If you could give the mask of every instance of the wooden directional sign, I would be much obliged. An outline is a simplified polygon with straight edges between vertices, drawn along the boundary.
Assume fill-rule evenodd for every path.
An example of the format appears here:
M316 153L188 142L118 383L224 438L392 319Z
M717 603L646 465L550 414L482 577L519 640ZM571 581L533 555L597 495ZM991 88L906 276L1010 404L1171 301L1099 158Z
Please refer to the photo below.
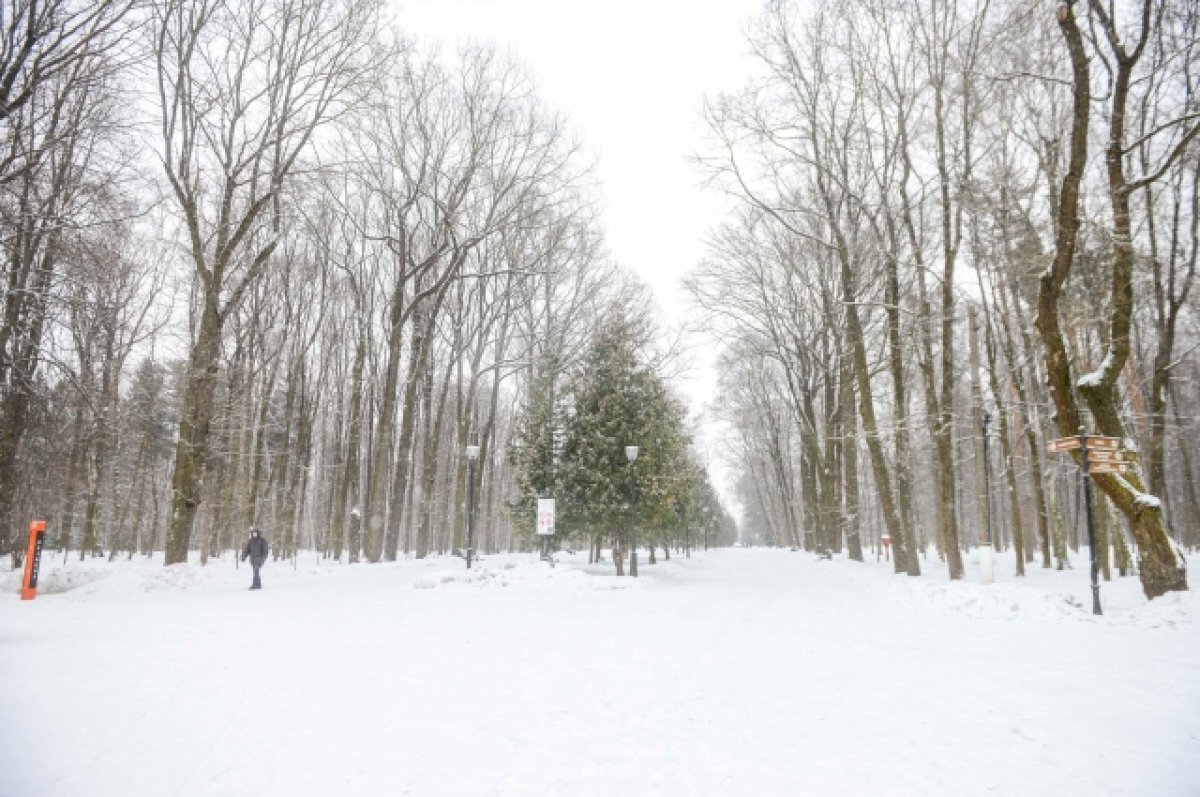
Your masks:
M1126 458L1132 456L1133 452L1129 452L1121 450L1088 450L1088 461L1093 463L1104 462L1125 462L1133 460Z
M1121 448L1121 438L1093 435L1088 435L1085 439L1090 454L1100 451L1116 451ZM1074 436L1056 439L1049 443L1049 452L1063 452L1080 449L1082 445L1080 437Z
M1089 464L1088 470L1089 474L1118 473L1124 473L1130 470L1130 465L1118 462L1094 462Z

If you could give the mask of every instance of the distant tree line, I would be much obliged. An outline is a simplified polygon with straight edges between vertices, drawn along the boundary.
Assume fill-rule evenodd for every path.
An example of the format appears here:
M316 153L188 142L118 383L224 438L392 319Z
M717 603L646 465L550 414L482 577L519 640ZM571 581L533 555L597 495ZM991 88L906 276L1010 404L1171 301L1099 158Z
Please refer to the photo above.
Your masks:
M1023 575L1027 563L1064 568L1080 543L1082 520L1078 454L1049 454L1048 441L1085 431L1128 441L1128 471L1096 475L1098 547L1104 572L1137 570L1147 597L1187 588L1180 549L1200 546L1200 468L1194 442L1200 429L1200 320L1195 295L1200 207L1200 15L1194 2L1070 0L1058 3L858 0L804 11L788 0L771 0L750 36L758 73L744 91L713 98L705 107L711 141L698 159L714 183L732 197L737 211L711 238L706 261L690 280L691 293L724 340L721 394L748 523L778 543L859 557L887 536L898 572L920 573L923 552L933 548L953 579L964 576L963 552L991 536Z

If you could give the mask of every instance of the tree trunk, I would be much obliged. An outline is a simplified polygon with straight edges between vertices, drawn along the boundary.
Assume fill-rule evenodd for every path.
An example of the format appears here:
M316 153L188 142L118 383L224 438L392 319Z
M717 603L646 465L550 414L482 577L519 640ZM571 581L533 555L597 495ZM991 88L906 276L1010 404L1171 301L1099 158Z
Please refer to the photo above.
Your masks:
M425 351L427 347L426 312L423 308L417 308L413 317L408 366L406 371L401 423L394 461L393 502L392 514L388 517L387 549L391 558L395 559L405 519L406 494L416 489L414 485L410 485L410 472L415 466L414 441L419 410L420 388L424 381L424 371L427 367ZM418 540L413 547L418 558L423 558L428 550L421 550L421 544Z
M433 376L432 369L428 369L425 386L426 395L423 399L423 412L426 419L433 415L432 422L426 421L424 432L423 463L422 475L423 485L420 506L418 513L418 540L431 540L434 528L434 508L437 503L438 454L442 446L445 411L453 369L448 367L442 377L435 413L430 406L433 389ZM460 459L455 450L449 458L452 463Z
M1059 23L1071 58L1073 73L1073 111L1070 162L1061 193L1057 217L1056 253L1053 265L1041 278L1037 325L1045 347L1045 359L1060 435L1076 434L1083 426L1074 399L1070 360L1059 328L1058 309L1060 293L1072 266L1079 224L1078 209L1081 182L1087 156L1087 135L1091 99L1088 55L1070 3L1059 6ZM1122 45L1116 44L1117 71L1111 93L1110 134L1106 153L1114 244L1109 351L1099 371L1082 380L1079 387L1101 434L1125 439L1115 382L1126 364L1129 351L1129 330L1133 307L1132 284L1133 251L1127 186L1123 171L1124 111L1135 56L1127 56ZM1162 521L1161 505L1154 496L1147 497L1139 473L1096 474L1094 481L1127 519L1138 546L1140 575L1144 592L1149 599L1173 590L1186 590L1186 571L1177 562ZM1102 12L1094 1L1092 9Z
M988 418L983 402L977 314L972 307L968 314L968 345L970 374L971 416L973 433L982 428L982 434L974 433L970 435L973 458L975 462L976 502L979 509L979 532L974 536L977 541L995 546L997 551L1001 550L997 519L991 516L989 473L990 463L985 460L986 445L984 437L988 432L988 425L982 422ZM983 423L982 427L976 427L976 421Z
M1024 576L1027 551L1021 509L1021 504L1015 467L1015 459L1009 425L1009 413L1001 387L1001 377L997 364L996 345L989 311L986 338L986 356L990 382L998 420L998 433L1002 456L1002 467L1004 472L1009 502L1013 543L1016 561L1016 575ZM1014 372L1012 381L1019 382L1021 374Z
M392 429L395 421L397 392L403 332L405 279L403 269L393 288L389 318L388 353L382 393L383 403L375 436L375 443L369 467L366 492L363 503L363 520L366 524L365 554L369 562L378 562L384 556L385 542L385 528L392 528L386 521L389 463L392 450ZM410 440L412 423L410 402L415 386L412 382L420 347L417 330L419 322L414 325L414 338L410 356L409 374L406 383L401 434L402 445L393 461L398 470L407 468L406 434ZM396 496L392 509L395 514L403 494L402 489ZM395 541L389 540L391 558L395 559ZM397 483L402 485L402 480L398 478Z
M1028 370L1036 370L1033 348L1027 333L1027 323L1021 305L1021 299L1014 284L1001 273L1001 280L1009 284L1000 286L996 291L999 301L1001 342L1009 370L1014 374L1013 383L1017 395L1030 463L1030 475L1035 497L1035 507L1042 558L1042 568L1051 568L1050 520L1049 501L1045 485L1047 477L1042 461L1043 449L1039 412L1028 397L1032 391L1026 388L1026 379L1033 381L1032 374L1026 374L1027 369L1019 366L1015 348L1007 319L1014 317L1019 332L1017 336L1021 344L1025 362L1029 363Z
M207 468L209 436L213 412L223 323L216 306L216 296L207 298L196 340L192 347L185 383L172 481L172 511L166 546L165 565L187 562L196 515L202 496L204 479Z
M854 561L864 561L860 533L858 463L858 427L852 378L853 370L849 358L845 358L840 381L841 414L844 421L842 453L844 494L845 503L843 512L845 536L849 558ZM901 556L897 556L897 572L900 572ZM906 550L902 543L899 550Z
M367 344L365 329L359 329L351 378L350 413L344 465L334 498L331 517L332 554L335 559L340 559L344 539L350 563L358 561L361 548L356 525L352 533L347 537L347 514L357 514L361 519L363 506L356 506L347 510L351 497L359 491L362 427L363 381Z
M886 310L889 365L893 389L893 411L896 417L894 434L895 458L893 465L896 475L896 491L903 546L897 548L897 562L903 564L908 575L920 576L920 561L917 553L918 547L914 525L912 475L912 462L906 377L900 326L900 297L898 264L894 256L887 256L884 261L887 268L886 283Z
M1175 423L1177 448L1182 472L1181 485L1187 498L1188 522L1184 524L1183 543L1193 549L1200 544L1200 488L1196 482L1200 482L1192 457L1194 438L1183 434L1184 425L1180 413L1180 402L1177 394L1176 385L1173 380L1169 385Z

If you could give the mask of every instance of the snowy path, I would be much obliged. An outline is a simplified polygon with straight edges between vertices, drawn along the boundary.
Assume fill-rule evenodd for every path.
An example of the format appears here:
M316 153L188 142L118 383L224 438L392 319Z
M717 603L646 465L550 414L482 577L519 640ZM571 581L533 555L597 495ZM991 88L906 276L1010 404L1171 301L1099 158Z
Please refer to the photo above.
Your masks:
M268 566L261 594L243 590L249 576L225 563L166 570L150 563L51 570L46 583L61 590L70 572L75 588L21 604L7 580L0 603L0 789L2 797L182 795L1072 795L1200 795L1200 601L1190 594L1144 604L1132 579L1104 586L1108 615L1094 619L1063 596L1087 597L1083 573L1035 573L1023 584L946 584L940 573L916 579L888 576L885 565L818 562L801 553L731 549L647 567L636 583L575 562L552 570L528 557L491 557L468 579L458 559L368 566Z

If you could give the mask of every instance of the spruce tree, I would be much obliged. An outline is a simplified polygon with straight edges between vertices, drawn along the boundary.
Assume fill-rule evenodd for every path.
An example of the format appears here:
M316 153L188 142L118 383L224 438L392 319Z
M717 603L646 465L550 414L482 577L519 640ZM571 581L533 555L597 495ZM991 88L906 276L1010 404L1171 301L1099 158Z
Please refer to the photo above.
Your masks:
M637 329L630 321L620 316L598 329L581 368L567 387L569 410L564 424L562 449L556 470L558 497L558 524L562 534L591 537L594 542L612 541L618 574L623 573L623 557L627 554L631 484L636 493L638 535L641 542L657 542L676 516L677 485L685 470L688 438L684 431L684 408L640 356ZM626 446L639 446L639 457L632 466L626 458Z

